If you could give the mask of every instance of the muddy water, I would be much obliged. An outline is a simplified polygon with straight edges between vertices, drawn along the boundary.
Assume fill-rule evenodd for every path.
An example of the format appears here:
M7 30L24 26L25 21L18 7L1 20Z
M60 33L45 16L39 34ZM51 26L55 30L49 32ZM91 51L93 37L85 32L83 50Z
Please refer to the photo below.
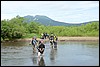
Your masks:
M67 42L58 42L58 46L57 49L52 49L50 46L49 42L46 42L45 44L46 48L45 49L44 56L40 58L38 57L37 56L37 52L33 52L32 47L33 46L29 45L29 42L25 41L27 42L9 42L1 43L1 66L98 66L99 64L99 42L69 42L71 41Z

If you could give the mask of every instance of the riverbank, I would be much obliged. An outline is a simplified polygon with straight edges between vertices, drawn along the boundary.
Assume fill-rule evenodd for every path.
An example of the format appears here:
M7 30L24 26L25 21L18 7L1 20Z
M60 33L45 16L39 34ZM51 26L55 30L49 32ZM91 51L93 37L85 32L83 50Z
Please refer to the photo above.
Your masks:
M99 41L99 37L59 37L59 40L62 41Z
M99 41L99 37L58 37L58 41ZM31 41L33 39L31 38L26 38L22 39L18 39L12 41L14 42L19 41ZM44 39L44 41L48 41L50 39ZM39 38L37 38L37 40L42 40ZM9 42L10 42L10 41L9 40Z

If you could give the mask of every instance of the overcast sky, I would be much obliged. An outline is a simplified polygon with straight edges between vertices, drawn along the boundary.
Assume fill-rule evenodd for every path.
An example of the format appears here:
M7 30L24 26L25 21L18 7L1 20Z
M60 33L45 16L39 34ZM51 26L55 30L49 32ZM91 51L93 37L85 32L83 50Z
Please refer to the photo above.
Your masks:
M6 19L10 19L17 16L18 15L22 17L28 15L33 15L31 16L40 15L44 15L54 20L68 23L81 23L89 21L95 21L95 20L99 21L99 1L1 1L1 20Z

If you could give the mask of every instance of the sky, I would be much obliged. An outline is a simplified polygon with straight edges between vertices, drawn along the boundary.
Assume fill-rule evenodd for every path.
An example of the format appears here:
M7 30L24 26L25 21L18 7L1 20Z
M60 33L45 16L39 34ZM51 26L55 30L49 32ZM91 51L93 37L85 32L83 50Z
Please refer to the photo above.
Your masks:
M99 1L1 1L1 20L6 19L10 19L16 17L18 15L22 17L29 15L33 16L38 15L43 15L48 17L56 21L64 22L69 23L81 23L91 21L99 21Z

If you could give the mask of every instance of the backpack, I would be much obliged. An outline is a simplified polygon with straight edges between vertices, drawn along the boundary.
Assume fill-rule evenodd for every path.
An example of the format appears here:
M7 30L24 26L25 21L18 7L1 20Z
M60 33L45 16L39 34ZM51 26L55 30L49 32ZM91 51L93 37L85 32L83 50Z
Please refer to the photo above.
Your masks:
M36 40L32 40L32 45L35 45L36 44Z

